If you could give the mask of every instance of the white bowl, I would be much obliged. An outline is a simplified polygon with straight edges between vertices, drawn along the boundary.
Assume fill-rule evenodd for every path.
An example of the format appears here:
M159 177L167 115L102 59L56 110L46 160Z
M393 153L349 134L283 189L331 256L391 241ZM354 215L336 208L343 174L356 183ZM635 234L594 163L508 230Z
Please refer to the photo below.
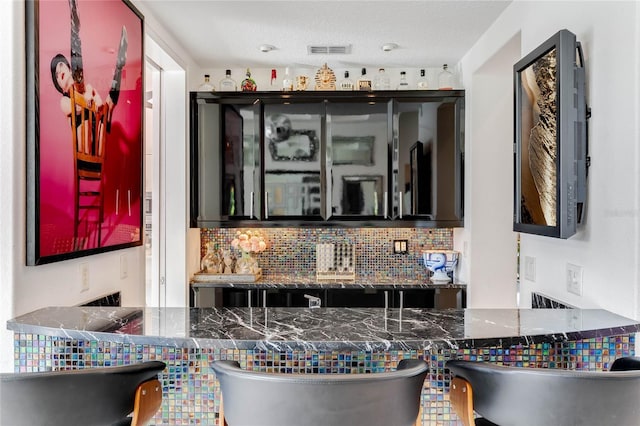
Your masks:
M422 252L424 265L432 273L430 280L434 283L446 283L451 282L453 273L458 261L459 252L451 250L425 250Z

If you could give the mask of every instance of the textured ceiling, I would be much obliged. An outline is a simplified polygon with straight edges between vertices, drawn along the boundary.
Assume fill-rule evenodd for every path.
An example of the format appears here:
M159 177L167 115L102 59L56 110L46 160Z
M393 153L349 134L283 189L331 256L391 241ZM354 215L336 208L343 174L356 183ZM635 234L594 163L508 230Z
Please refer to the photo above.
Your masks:
M292 66L304 66L317 67L326 62L334 66L356 67L361 66L416 67L438 67L445 63L456 64L508 5L512 1L404 1L400 0L372 1L240 1L182 0L136 0L140 5L169 31L201 68L251 67L262 68ZM320 45L351 44L352 54L326 55L311 55L306 52L309 44ZM276 49L266 54L258 50L261 44L272 44ZM381 46L386 43L396 43L398 48L389 52L382 51Z

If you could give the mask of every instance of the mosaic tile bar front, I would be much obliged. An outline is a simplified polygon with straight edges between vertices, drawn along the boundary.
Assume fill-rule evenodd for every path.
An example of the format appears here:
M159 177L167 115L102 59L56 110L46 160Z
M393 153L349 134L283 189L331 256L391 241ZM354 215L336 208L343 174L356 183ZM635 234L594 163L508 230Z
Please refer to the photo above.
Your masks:
M260 232L266 237L268 248L257 257L264 274L308 275L314 272L316 257L316 244L325 243L347 243L356 245L356 275L368 278L395 277L401 278L428 279L427 271L421 262L421 251L429 249L453 249L453 230L441 228L260 228ZM220 248L230 248L231 241L236 236L237 228L202 228L201 233L201 257L205 255L207 243L212 242ZM393 240L408 240L408 254L394 254L392 250Z
M254 350L188 348L82 340L23 333L14 333L15 372L45 371L123 365L150 360L160 360L167 363L167 369L159 376L163 386L163 400L161 409L155 417L153 424L185 425L216 425L219 407L219 386L210 365L212 361L220 359L237 360L243 368L259 371L297 373L375 373L394 369L402 358L423 359L429 362L430 369L422 393L423 425L456 425L460 423L450 407L448 391L451 376L444 366L448 359L459 359L485 361L528 368L556 368L595 371L606 371L615 358L634 354L635 344L634 334L562 342L512 346L507 348L495 347L475 349L451 349L374 352L364 351L343 352L333 351L303 351L269 352Z

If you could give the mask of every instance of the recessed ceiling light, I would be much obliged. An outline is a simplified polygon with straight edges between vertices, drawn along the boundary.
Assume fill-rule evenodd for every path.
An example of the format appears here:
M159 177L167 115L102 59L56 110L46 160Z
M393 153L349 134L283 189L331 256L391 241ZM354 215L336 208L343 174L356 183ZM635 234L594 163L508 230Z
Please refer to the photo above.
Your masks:
M263 44L259 46L259 50L262 52L269 52L276 49L275 46L267 44Z
M391 51L399 47L398 46L396 43L386 43L381 46L381 49L386 52Z

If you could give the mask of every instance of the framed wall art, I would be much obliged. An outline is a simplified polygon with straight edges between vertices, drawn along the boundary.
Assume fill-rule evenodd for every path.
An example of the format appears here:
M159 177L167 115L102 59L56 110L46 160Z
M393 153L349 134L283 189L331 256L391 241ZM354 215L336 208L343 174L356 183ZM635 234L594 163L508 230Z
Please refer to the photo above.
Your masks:
M113 0L38 0L26 2L27 77L27 265L35 265L95 254L142 244L143 180L143 38L144 19L129 1Z

